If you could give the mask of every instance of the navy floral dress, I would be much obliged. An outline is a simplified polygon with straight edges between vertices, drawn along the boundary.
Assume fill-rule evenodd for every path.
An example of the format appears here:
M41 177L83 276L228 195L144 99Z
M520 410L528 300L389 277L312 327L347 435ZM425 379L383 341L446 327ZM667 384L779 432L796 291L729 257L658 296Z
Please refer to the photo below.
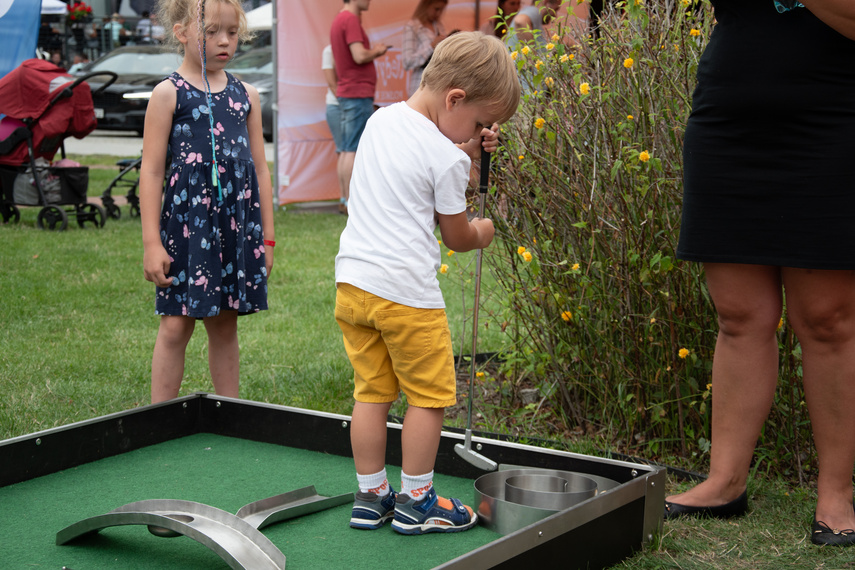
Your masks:
M178 91L170 140L171 166L160 223L162 242L172 261L169 274L173 281L171 286L156 290L156 315L181 315L199 318L216 316L223 310L236 310L240 315L267 309L267 283L258 181L248 142L247 116L250 110L249 97L242 83L228 73L227 88L212 95L211 109L207 105L205 93L187 82L176 72L168 77ZM216 150L219 187L214 184L214 166L209 112L213 114L213 135Z

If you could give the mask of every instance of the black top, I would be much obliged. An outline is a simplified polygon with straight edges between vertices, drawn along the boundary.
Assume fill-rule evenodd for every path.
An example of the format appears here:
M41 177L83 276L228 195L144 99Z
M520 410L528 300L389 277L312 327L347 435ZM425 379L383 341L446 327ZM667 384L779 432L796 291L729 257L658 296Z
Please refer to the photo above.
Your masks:
M830 28L803 7L779 14L772 0L713 0L717 24L698 65L698 82L684 139L684 190L683 217L677 257L683 260L756 264L823 269L855 269L855 43Z

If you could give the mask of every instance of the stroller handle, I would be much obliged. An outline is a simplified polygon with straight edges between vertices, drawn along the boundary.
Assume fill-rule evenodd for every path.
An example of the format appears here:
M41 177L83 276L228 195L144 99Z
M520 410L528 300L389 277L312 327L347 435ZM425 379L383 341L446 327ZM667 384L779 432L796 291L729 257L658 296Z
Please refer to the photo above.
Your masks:
M119 78L117 73L110 71L99 71L90 73L77 77L73 83L68 88L73 90L76 86L90 78L97 76L107 76L110 78L96 90L92 94L99 94L115 82Z

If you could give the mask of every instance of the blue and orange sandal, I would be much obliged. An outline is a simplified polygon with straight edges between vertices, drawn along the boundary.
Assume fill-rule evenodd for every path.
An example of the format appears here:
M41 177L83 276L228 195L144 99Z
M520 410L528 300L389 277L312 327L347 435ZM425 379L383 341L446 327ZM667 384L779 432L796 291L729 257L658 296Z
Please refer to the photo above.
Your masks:
M401 534L412 535L436 532L458 532L466 530L477 524L478 518L472 509L455 498L449 499L437 496L436 492L432 486L427 495L421 500L416 502L408 495L401 493L397 495L392 526L393 530Z
M380 496L374 493L369 493L358 492L356 495L350 521L350 527L358 529L373 530L381 528L386 522L393 518L397 495L393 488L389 494L381 498Z

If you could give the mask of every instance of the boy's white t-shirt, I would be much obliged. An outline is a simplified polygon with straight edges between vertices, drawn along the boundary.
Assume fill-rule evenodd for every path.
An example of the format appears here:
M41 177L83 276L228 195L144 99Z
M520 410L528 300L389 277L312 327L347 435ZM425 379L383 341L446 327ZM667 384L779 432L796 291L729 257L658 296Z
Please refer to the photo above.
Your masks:
M440 247L434 232L436 225L435 212L451 216L466 211L465 191L469 178L471 159L439 131L436 125L425 116L409 107L405 101L377 110L368 121L357 150L350 188L347 225L341 236L340 249L335 261L336 282L345 282L390 301L417 308L445 308L436 273L441 265Z

